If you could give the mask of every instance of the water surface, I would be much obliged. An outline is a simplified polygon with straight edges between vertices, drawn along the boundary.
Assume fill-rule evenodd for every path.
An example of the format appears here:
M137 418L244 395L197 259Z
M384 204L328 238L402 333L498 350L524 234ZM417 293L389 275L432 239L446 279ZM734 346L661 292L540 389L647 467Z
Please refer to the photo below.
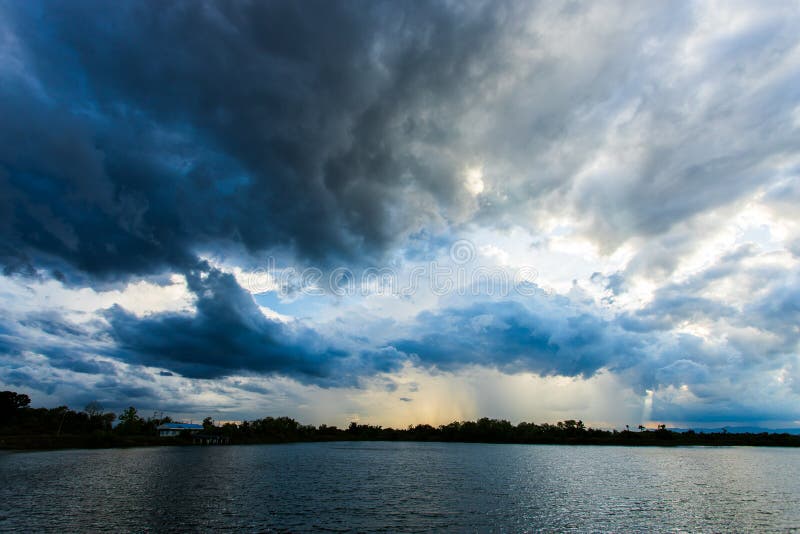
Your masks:
M535 530L618 531L758 531L800 529L800 450L777 448L671 448L362 442L281 445L77 450L0 454L0 531L174 531L197 530L292 531L369 531L408 532L437 530L518 532Z

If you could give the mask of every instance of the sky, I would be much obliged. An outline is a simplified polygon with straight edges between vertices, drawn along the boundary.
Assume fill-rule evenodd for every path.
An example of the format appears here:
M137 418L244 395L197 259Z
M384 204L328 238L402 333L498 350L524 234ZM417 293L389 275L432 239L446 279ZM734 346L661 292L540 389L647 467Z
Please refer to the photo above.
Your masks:
M94 399L115 412L133 404L145 415L162 411L178 419L238 420L286 414L308 424L439 424L485 416L538 423L579 418L595 426L622 428L627 424L800 426L800 2L381 2L320 1L122 2L0 0L0 388L29 393L35 406L83 406Z

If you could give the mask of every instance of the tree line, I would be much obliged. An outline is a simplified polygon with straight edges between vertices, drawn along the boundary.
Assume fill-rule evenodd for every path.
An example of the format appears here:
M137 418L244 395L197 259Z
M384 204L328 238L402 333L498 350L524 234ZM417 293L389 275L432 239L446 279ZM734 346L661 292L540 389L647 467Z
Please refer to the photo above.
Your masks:
M673 431L660 424L657 429L647 429L640 424L636 430L607 430L588 428L579 420L567 420L552 424L539 424L524 422L514 425L508 421L488 418L436 426L421 424L398 429L353 422L346 428L324 425L304 425L289 417L266 417L236 424L216 425L211 417L203 419L203 433L227 437L227 442L237 444L278 443L325 441L424 441L537 444L652 445L725 445L800 446L800 436L774 433L680 432ZM105 411L99 403L91 402L81 411L74 411L65 406L54 408L29 408L30 399L27 395L9 391L0 392L0 448L100 447L192 443L191 433L186 432L182 436L159 438L157 426L173 421L168 416L142 418L134 406L127 408L118 415Z

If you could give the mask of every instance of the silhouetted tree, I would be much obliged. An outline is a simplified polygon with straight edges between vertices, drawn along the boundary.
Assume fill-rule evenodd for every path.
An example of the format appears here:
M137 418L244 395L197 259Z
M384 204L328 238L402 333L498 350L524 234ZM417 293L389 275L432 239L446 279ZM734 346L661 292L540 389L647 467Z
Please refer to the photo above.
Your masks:
M66 406L61 406L55 409L60 415L57 431L55 435L60 436L66 416L72 411Z
M90 418L96 417L102 415L104 408L102 404L95 400L93 400L85 406L84 410Z
M31 403L29 396L24 394L19 394L12 391L2 391L0 394L0 425L7 425L13 423L20 410L27 407Z
M117 428L119 432L126 434L137 434L141 432L144 421L138 414L136 408L131 406L120 414L119 419L120 423Z
M213 419L207 416L203 421L204 428L226 436L233 443L271 443L305 441L358 440L454 441L463 442L601 444L650 445L763 445L800 447L800 436L785 434L737 434L724 431L707 433L690 431L683 433L669 431L663 423L654 431L646 431L644 425L638 425L640 432L632 433L628 424L622 432L586 428L582 421L569 419L552 424L522 422L515 426L505 420L482 418L475 421L458 421L436 427L427 424L411 425L403 430L353 422L344 430L323 424L318 427L303 425L288 417L267 417L237 424L227 423L220 428L213 426ZM145 421L132 406L120 413L120 423L113 433L108 432L116 416L112 413L103 413L99 403L91 403L81 412L76 412L65 406L54 408L29 408L30 400L27 395L8 391L0 393L0 405L4 418L0 428L0 447L52 447L54 443L69 446L108 446L165 442L155 437L157 425L172 419L155 414ZM172 444L192 442L187 431L182 439L172 440Z

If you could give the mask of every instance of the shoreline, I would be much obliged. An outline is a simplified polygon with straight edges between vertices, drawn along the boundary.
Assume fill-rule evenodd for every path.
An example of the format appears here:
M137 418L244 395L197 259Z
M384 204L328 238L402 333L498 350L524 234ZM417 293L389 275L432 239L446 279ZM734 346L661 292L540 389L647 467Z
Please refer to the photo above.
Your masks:
M361 439L351 436L327 439L250 440L232 442L225 445L205 445L178 438L165 438L142 436L123 438L116 436L104 439L88 438L84 436L0 436L0 453L67 450L85 450L163 447L217 447L259 445L273 445L317 443L438 443L473 444L520 445L589 446L640 447L735 447L796 448L800 447L800 436L788 434L730 434L724 435L726 439L716 439L720 434L697 434L689 439L678 438L662 439L616 439L602 440L580 439L517 441L485 440L389 439Z

